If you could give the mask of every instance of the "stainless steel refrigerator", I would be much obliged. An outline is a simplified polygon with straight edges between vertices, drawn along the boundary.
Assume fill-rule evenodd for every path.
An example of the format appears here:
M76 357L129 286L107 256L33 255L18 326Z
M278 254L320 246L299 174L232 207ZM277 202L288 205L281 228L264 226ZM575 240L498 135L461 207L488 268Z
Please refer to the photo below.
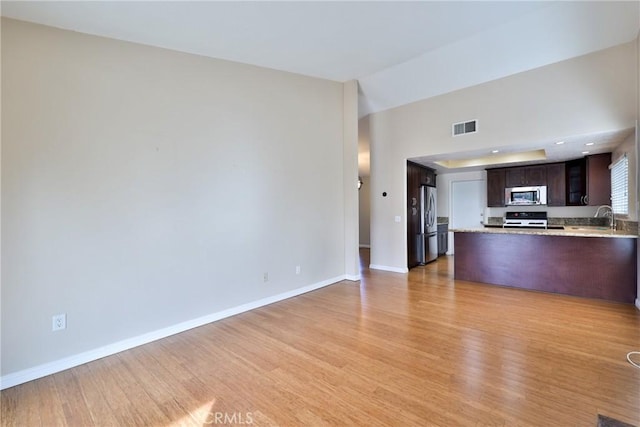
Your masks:
M421 225L417 243L418 261L423 264L433 261L437 258L438 254L437 229L436 188L429 186L422 186L420 193L420 205Z

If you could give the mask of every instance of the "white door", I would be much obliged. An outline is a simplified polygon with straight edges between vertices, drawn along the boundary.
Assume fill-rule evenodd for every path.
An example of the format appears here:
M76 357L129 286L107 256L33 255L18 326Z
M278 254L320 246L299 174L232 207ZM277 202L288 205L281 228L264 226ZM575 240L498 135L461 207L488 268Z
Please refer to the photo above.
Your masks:
M451 220L450 228L473 228L482 227L483 216L486 205L486 182L483 180L474 180L470 181L452 181ZM450 233L449 246L449 252L453 254L453 233Z

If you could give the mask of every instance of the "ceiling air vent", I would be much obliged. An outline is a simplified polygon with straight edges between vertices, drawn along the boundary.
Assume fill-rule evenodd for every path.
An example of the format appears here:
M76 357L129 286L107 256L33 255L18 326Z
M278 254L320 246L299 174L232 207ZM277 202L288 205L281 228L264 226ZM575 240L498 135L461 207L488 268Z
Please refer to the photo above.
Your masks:
M477 120L473 120L471 121L457 123L453 124L453 136L463 135L464 134L473 133L477 132Z

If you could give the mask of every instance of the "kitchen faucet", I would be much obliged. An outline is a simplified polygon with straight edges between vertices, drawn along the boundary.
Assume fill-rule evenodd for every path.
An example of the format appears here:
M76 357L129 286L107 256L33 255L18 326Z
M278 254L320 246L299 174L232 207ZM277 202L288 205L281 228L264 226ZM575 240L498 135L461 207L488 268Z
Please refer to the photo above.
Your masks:
M605 218L607 215L610 219L610 227L614 230L616 229L615 220L613 209L611 206L607 205L603 205L599 206L595 213L594 217L598 217L600 210L604 208L609 210L609 212L604 214Z

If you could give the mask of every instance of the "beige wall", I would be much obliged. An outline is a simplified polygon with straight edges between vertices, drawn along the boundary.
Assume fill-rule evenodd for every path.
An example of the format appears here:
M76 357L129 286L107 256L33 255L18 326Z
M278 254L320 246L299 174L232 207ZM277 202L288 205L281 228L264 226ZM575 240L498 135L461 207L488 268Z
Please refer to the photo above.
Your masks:
M635 221L638 219L636 205L636 193L637 195L636 186L636 155L637 157L636 148L636 136L634 132L621 144L612 152L612 163L619 159L622 155L626 154L628 158L629 170L629 211L628 220Z
M343 85L334 82L2 19L2 375L11 374L215 313L345 277L345 174L356 175L356 166L344 167ZM58 313L67 313L68 329L51 333L51 316ZM268 271L269 281L264 284L263 273Z
M372 208L371 215L371 263L395 269L406 268L405 180L404 171L407 158L451 152L459 152L517 144L525 145L543 142L551 142L561 137L634 127L637 106L634 91L636 76L636 43L632 42L609 49L458 91L371 115L370 119ZM477 118L479 125L479 133L455 138L451 137L451 123ZM398 214L404 219L400 224L393 221ZM387 198L380 197L383 191L388 193Z
M358 246L359 248L359 204L357 183L358 179L358 86L354 79L343 84L343 168L344 185L343 189L345 230L344 248L345 260L345 271L347 279L355 281L360 279Z

